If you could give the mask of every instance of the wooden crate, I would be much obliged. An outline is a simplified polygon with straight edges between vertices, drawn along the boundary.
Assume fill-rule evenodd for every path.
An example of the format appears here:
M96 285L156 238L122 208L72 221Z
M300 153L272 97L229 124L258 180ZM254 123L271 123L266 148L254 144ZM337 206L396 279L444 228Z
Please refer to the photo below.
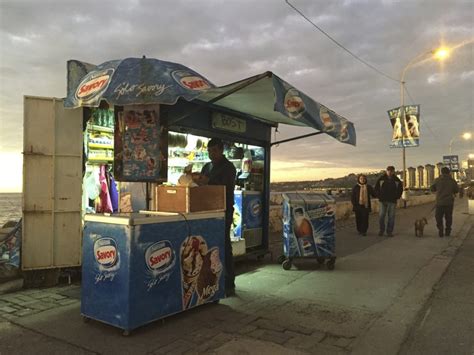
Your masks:
M168 212L179 212L183 213L207 211L211 211L226 210L226 205L225 186L210 185L195 187L186 187L176 186L172 187L160 185L156 187L155 197L156 196L154 209L157 211Z

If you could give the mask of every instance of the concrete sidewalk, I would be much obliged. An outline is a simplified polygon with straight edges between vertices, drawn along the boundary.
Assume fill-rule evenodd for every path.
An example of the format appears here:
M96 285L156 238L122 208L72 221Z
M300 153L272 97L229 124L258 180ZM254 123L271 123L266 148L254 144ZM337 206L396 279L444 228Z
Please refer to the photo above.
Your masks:
M353 253L343 253L344 257L338 259L335 271L316 270L316 264L306 260L296 263L297 268L286 271L276 264L260 265L237 278L237 297L224 300L218 305L206 305L138 329L129 337L123 337L118 329L96 322L83 323L79 313L79 286L60 287L44 290L27 290L0 297L0 315L4 320L0 325L0 354L39 353L107 354L118 353L161 353L213 353L272 354L305 353L331 354L346 353L373 354L396 354L420 311L455 254L472 225L472 218L467 215L467 200L458 200L455 210L453 237L441 239L437 235L434 220L431 216L423 239L413 237L413 219L427 215L432 206L421 206L398 211L396 233L395 238L377 237L373 216L369 236L365 238L356 237L349 223L347 228L337 229L338 247L349 252L349 245L360 244Z

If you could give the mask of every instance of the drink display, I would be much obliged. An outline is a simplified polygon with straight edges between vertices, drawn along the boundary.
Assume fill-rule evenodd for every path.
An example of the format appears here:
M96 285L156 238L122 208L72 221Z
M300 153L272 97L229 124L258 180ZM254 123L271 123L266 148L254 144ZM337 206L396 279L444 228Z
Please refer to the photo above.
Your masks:
M283 205L283 244L285 261L290 261L291 267L291 259L295 257L314 257L323 262L326 258L335 261L335 202L333 198L323 193L288 193L283 195L284 200Z

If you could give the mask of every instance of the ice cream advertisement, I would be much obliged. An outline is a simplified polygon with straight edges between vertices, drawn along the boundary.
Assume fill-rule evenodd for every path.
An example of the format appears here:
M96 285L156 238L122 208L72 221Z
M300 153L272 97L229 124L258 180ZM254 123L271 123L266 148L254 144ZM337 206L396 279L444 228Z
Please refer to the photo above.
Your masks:
M207 244L203 237L199 236L190 236L184 240L181 246L180 255L181 263L182 285L182 293L183 309L187 309L193 306L202 304L215 295L219 290L219 282L223 268L219 253L219 249L216 247L209 249Z

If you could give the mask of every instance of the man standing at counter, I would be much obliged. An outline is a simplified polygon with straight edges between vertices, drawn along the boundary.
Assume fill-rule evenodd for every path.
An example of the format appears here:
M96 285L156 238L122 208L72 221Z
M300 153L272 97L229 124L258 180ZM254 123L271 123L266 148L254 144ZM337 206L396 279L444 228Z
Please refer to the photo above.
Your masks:
M233 261L232 247L230 237L230 229L232 224L233 218L234 190L235 186L236 170L234 166L224 155L224 146L222 141L217 138L212 138L208 144L208 152L211 162L206 164L202 169L201 174L194 180L200 185L224 185L226 188L226 202L225 225L225 291L227 297L235 295L235 275Z

